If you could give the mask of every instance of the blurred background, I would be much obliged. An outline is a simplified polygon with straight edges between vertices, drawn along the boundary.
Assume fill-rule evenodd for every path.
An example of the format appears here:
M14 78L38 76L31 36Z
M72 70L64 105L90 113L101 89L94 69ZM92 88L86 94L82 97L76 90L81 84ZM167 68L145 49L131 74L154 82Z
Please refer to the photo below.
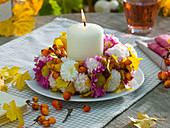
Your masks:
M79 13L81 8L84 8L84 11L87 12L123 12L123 0L44 0L41 8L38 15L40 16L47 15L56 15L74 13ZM10 16L11 18L12 13L11 11L13 6L19 2L23 2L23 4L25 0L0 0L0 19L1 21L9 18Z
M37 14L40 18L41 16L54 15L69 14L80 13L81 8L83 8L86 14L87 13L115 13L119 14L120 13L124 13L123 5L123 0L0 0L0 36L5 36L7 37L15 35L16 37L17 35L21 36L25 34L30 33L33 28L34 30L34 25L36 20L35 16L37 16ZM159 11L159 16L170 16L170 0L159 0L158 7L160 4L160 11L158 10L157 12ZM147 14L148 18L145 16L147 20L150 17L155 17L150 14L151 10L154 13L150 7L144 9L143 7L152 6L149 4L150 5L145 5L146 1L144 0L141 2L144 3L142 10L146 10L142 13L143 15ZM138 9L138 5L133 3L135 2L140 0L132 0L133 6L133 8L129 6L131 6L132 5L127 5L128 10L138 17L139 16L136 12L137 12L135 9ZM133 13L133 9L135 11L135 13ZM149 22L153 20L150 20L146 22ZM158 0L151 0L154 1L158 1ZM143 24L143 18L140 22L142 21ZM124 2L125 5L127 3L125 2ZM158 13L155 15L157 16ZM132 20L132 18L129 19ZM134 21L136 21L135 18Z
M74 13L79 13L81 8L83 8L86 13L89 12L103 12L107 13L112 12L123 12L123 0L44 0L41 9L40 9L38 14L39 16L48 15L56 15ZM10 17L11 17L12 13L11 11L13 6L18 3L20 2L24 2L23 3L27 0L0 0L0 21L7 19ZM167 11L169 10L165 9L164 10L164 15L161 8L159 15L162 15L167 16L170 12L168 13ZM161 0L164 1L166 0Z

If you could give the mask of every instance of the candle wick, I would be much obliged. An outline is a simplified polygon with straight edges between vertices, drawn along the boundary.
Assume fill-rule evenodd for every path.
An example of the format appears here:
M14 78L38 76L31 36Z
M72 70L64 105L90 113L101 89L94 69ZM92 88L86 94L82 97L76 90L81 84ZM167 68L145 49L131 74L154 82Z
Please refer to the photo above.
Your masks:
M84 26L86 26L86 22L84 22Z

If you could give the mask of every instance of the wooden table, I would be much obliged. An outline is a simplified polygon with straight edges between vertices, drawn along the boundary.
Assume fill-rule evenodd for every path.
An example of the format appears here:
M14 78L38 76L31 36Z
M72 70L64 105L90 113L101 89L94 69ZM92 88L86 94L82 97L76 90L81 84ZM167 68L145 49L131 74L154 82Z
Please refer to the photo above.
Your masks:
M131 107L121 114L114 118L111 122L106 125L106 128L132 128L133 126L129 124L130 120L129 121L128 116L132 116L136 118L138 112L144 112L152 116L161 118L166 116L170 116L170 99L169 101L170 95L170 89L163 86L163 82L154 89L149 93L146 95L136 103L131 106ZM87 22L90 22L98 24L105 28L113 29L121 32L128 33L127 26L124 14L120 13L86 13ZM157 20L155 27L154 26L153 31L143 36L152 37L162 34L169 33L170 31L170 17L165 18L163 17L158 17ZM62 17L82 22L81 21L80 14L64 14L66 15L50 16L38 16L36 17L37 21L35 25L35 28L37 28L53 20L53 19L57 17ZM155 127L164 128L170 128L170 119L166 120L168 121L159 121ZM0 37L0 45L1 45L13 39L18 38L16 37L11 37L5 38L7 37Z

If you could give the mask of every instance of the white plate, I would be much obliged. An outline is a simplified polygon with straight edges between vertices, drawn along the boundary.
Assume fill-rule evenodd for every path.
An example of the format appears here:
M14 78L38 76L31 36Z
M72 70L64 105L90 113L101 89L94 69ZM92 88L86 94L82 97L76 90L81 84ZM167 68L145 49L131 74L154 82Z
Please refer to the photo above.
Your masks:
M101 101L117 98L128 94L131 93L140 87L144 81L144 75L142 71L140 70L142 69L138 69L135 73L134 78L131 82L131 86L133 86L133 90L131 91L123 91L119 93L108 93L102 97L98 98L93 98L87 97L89 98L85 97L86 98L82 97L81 97L77 95L72 96L70 100L70 101L81 102L88 102ZM35 71L31 70L29 72L32 78L31 80L27 81L26 82L29 87L36 92L42 95L52 98L61 100L65 100L63 98L63 94L61 93L56 92L52 92L48 89L46 89L41 86L34 80L33 81L34 77L34 72Z

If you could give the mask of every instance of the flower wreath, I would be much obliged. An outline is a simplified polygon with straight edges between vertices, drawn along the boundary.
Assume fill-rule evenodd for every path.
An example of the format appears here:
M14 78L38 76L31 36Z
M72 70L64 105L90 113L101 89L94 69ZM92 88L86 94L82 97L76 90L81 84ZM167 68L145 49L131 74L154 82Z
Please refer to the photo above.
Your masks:
M120 92L123 90L132 90L133 88L131 87L129 82L134 78L134 74L137 69L138 71L138 66L142 58L137 58L137 53L131 44L121 44L118 38L113 35L106 34L104 38L104 56L96 56L93 58L88 58L84 61L76 61L67 57L67 39L66 32L61 32L62 35L58 38L54 38L53 47L49 47L41 50L42 55L40 55L34 59L36 68L32 69L35 71L35 80L42 86L47 89L52 89L52 91L61 92L69 91L72 95L76 94L80 94L80 96L91 96L96 98L104 95L109 92L116 93Z

